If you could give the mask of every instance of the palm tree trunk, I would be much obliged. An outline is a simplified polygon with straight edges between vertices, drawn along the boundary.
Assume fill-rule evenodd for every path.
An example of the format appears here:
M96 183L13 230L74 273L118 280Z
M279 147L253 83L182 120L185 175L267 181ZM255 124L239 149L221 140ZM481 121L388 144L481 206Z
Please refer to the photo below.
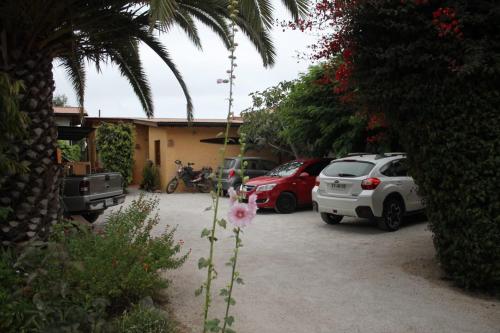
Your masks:
M55 159L57 140L57 130L54 120L52 101L54 86L51 57L44 57L41 53L29 57L23 56L18 51L9 60L9 64L4 63L0 70L4 70L14 79L22 81L25 87L20 97L20 109L27 114L30 120L28 127L28 137L21 142L12 142L18 152L21 163L29 168L28 173L9 175L0 189L0 206L13 209L7 220L0 225L0 240L3 245L25 241L34 238L46 238L51 225L56 224L59 218L59 187L61 179L61 168L56 164Z

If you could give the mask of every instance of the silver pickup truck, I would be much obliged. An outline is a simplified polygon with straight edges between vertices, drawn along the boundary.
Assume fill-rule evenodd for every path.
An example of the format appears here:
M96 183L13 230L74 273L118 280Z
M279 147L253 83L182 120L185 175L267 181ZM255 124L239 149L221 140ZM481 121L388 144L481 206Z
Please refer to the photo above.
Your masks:
M62 203L65 216L76 215L80 215L90 222L95 222L99 216L103 213L106 208L120 204L124 202L125 195L123 191L122 182L122 176L116 172L90 174L85 176L65 176L62 191Z

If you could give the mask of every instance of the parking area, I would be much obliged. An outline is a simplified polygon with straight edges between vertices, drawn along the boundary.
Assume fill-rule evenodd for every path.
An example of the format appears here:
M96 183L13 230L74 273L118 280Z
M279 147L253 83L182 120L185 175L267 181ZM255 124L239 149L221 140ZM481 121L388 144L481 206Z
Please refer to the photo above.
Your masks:
M235 293L236 305L232 310L236 318L235 328L238 332L253 333L315 333L360 332L380 333L423 332L455 333L460 332L500 333L500 302L490 297L463 292L442 279L435 260L431 234L424 219L418 216L410 218L398 232L390 233L381 231L367 221L347 219L338 225L326 225L318 215L309 210L302 210L293 214L282 215L271 212L259 212L252 225L245 230L238 268L245 282L245 286L237 286ZM202 324L202 297L194 297L194 290L200 286L206 277L206 271L197 270L198 258L208 256L208 240L200 238L201 230L211 224L214 211L204 211L212 203L209 194L182 193L178 194L159 194L162 225L178 226L176 238L184 240L186 250L192 248L192 254L182 268L166 274L173 280L170 291L172 307L178 320L193 332L199 332ZM224 264L231 255L234 240L229 231L223 232L219 228L216 255L216 269L219 273L213 290L219 290L227 283L230 272ZM210 316L221 318L223 314L222 297L217 296ZM228 199L222 198L220 216L225 216L229 205ZM138 193L133 191L127 198L128 203Z

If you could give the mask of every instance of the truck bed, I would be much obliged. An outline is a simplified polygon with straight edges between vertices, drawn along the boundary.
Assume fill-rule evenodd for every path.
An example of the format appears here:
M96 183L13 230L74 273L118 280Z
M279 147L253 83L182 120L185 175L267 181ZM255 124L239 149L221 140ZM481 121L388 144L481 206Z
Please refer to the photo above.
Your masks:
M123 202L125 196L123 192L122 181L122 176L116 172L90 174L85 176L68 176L64 178L62 197L64 209L66 214L75 214L102 211L107 208Z

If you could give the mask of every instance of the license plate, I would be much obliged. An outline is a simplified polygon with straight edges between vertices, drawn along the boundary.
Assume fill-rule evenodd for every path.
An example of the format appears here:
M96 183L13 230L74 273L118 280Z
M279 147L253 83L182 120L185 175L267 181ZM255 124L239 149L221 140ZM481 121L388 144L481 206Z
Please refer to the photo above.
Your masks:
M331 183L330 185L329 183L329 188L332 190L345 190L346 188L346 184Z
M106 206L110 206L114 205L114 202L112 198L108 199L106 199L105 202Z

